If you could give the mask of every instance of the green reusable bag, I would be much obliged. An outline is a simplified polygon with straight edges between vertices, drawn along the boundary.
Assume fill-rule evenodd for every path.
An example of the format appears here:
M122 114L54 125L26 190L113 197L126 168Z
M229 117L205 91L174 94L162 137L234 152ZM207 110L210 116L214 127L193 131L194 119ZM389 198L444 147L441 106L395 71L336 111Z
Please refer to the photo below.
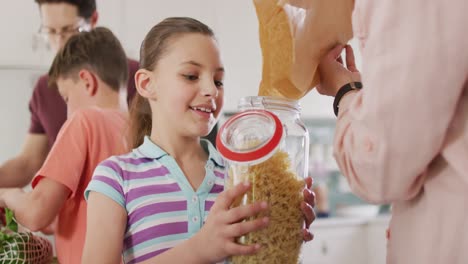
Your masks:
M48 240L44 238L35 235L30 232L18 232L18 225L15 220L12 211L5 208L6 226L0 230L0 264L46 264L51 263L53 256L52 246Z

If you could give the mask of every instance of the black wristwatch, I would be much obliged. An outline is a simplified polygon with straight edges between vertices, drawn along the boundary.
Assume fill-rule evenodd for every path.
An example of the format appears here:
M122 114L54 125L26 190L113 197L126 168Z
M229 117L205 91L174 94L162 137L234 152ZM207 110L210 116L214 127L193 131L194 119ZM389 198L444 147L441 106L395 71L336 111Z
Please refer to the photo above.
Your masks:
M360 82L351 82L341 87L338 91L334 99L333 106L335 115L338 116L339 107L339 103L343 96L347 93L354 90L360 90L363 86L364 85Z

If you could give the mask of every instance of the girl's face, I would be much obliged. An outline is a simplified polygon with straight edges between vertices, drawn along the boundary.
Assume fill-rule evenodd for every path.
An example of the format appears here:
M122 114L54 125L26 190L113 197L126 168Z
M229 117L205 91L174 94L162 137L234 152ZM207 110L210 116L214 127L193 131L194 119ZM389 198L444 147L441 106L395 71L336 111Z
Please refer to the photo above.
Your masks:
M195 33L180 35L168 40L166 51L156 65L155 70L151 73L153 80L154 98L150 98L154 123L156 130L160 126L169 128L173 131L183 136L206 136L213 128L219 116L223 103L224 89L223 84L224 70L216 40L209 36Z

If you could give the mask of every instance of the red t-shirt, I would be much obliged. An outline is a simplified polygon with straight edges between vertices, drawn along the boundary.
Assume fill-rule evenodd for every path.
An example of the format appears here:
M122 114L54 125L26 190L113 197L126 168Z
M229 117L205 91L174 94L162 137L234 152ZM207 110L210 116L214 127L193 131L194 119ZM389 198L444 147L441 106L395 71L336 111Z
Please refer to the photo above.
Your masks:
M53 145L60 129L64 123L67 117L67 108L65 103L57 90L52 87L48 87L48 75L44 75L39 78L34 89L32 97L29 103L29 107L31 114L31 119L29 133L34 134L43 134L47 135L49 148ZM128 59L129 75L127 99L129 104L136 92L134 76L139 67L138 61Z
M86 216L87 206L84 197L84 192L90 180L97 165L103 160L113 155L120 155L126 152L126 145L125 136L122 132L125 128L128 119L127 114L119 111L102 109L95 107L77 110L67 120L62 127L56 141L43 165L32 182L33 189L39 184L44 177L59 183L69 189L70 196L63 205L58 214L56 230L54 234L57 256L60 263L67 264L81 264L81 258L85 241L86 229Z

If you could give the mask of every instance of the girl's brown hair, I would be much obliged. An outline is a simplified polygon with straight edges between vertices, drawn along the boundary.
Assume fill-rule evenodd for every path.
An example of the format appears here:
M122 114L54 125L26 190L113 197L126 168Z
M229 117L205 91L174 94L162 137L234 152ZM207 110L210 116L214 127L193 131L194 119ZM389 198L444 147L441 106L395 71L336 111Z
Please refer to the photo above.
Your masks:
M172 17L164 20L153 27L146 36L141 45L140 50L140 68L152 71L156 68L158 62L167 50L169 44L169 40L179 35L190 33L197 33L209 36L214 37L213 31L206 25L196 19L185 17ZM132 149L142 145L145 136L150 136L152 128L152 118L151 109L148 100L137 93L130 106L130 141Z

